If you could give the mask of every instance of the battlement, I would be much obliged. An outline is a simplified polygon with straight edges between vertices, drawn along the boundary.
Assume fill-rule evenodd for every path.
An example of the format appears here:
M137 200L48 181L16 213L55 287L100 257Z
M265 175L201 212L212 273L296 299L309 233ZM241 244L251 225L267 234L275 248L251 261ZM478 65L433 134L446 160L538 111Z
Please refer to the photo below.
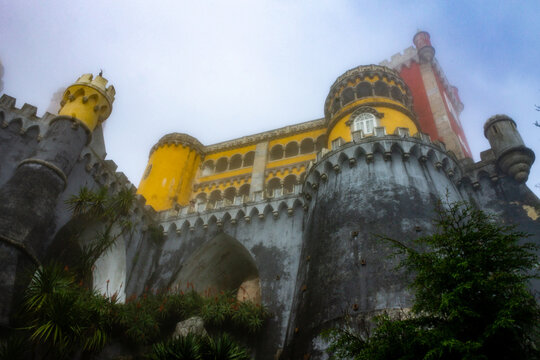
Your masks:
M114 86L111 85L107 87L108 80L99 75L95 77L90 73L88 74L84 74L78 78L78 80L72 85L83 85L91 87L97 90L105 96L111 105L114 101L116 92Z

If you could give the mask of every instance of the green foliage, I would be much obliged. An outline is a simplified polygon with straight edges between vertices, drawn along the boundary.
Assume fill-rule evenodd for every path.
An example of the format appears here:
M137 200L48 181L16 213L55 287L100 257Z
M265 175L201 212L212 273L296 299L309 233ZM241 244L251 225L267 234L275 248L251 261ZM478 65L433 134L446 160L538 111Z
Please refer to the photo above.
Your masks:
M192 360L248 360L250 357L246 349L237 343L231 336L226 333L222 333L214 337L200 336L189 334L187 336L169 340L165 342L161 342L153 345L149 358L153 360L187 359Z
M131 189L123 188L111 195L107 188L103 187L95 191L90 190L86 187L82 187L77 195L72 195L66 202L73 214L75 219L78 219L80 223L88 226L90 224L100 224L100 230L96 232L94 240L82 245L81 255L76 264L75 272L78 279L83 280L87 279L91 276L93 266L98 259L113 245L120 236L131 230L132 225L127 216L135 200L135 194ZM85 226L81 226L78 230L80 235Z
M225 330L253 333L260 329L265 320L269 315L265 307L249 302L239 302L233 293L222 293L213 297L202 296L193 291L183 293L164 291L160 293L146 290L140 297L129 297L124 304L116 302L116 294L109 298L84 287L82 282L76 282L76 275L66 267L51 265L37 269L26 291L22 310L30 342L41 347L54 358L60 359L70 357L77 349L86 352L98 352L114 337L132 345L148 345L153 344L168 336L174 329L176 323L193 316L201 316L208 326L218 332ZM212 353L219 351L223 353L241 353L226 336L207 341L204 346L214 349ZM166 351L183 344L167 345L163 343L155 349ZM233 359L243 357L229 357Z
M24 337L19 335L15 335L10 337L0 344L0 360L20 360L27 359L28 345L27 339Z
M413 242L414 247L409 247L394 239L385 239L395 245L398 253L405 256L400 265L415 276L410 286L416 295L410 318L393 320L385 315L376 319L378 327L370 337L362 336L343 330L331 330L327 335L331 341L335 358L350 357L360 359L537 359L540 355L534 343L539 337L540 309L527 287L529 279L536 278L537 255L533 252L539 247L521 240L528 236L465 203L439 204L435 224L438 230L434 235L420 238Z
M98 351L109 341L110 325L106 318L114 303L114 299L106 298L75 283L73 274L66 268L62 269L58 264L37 269L26 291L23 306L24 314L31 341L42 346L57 359L66 358L79 349L86 351Z
M175 359L180 360L202 360L201 349L201 338L192 334L188 334L187 336L174 339L170 339L164 342L160 342L153 345L152 350L148 357L152 360L171 360Z
M24 329L18 333L45 358L63 359L68 358L78 351L86 353L98 352L114 338L136 346L153 344L168 336L173 330L177 322L193 316L201 316L207 324L218 332L229 329L253 333L259 330L268 314L264 307L248 302L239 302L233 293L221 293L213 297L202 296L193 291L184 292L153 292L146 289L141 296L128 298L125 304L117 303L117 293L109 298L85 287L86 281L92 274L92 268L97 259L110 248L119 237L131 229L131 224L126 219L134 199L134 192L124 188L111 196L105 188L93 192L83 187L77 196L71 197L68 203L81 227L75 232L81 233L84 224L98 225L101 230L92 241L83 245L81 257L71 269L66 265L53 264L38 268L26 290L21 312ZM241 350L228 336L196 342L202 357L204 349L214 348L211 353L230 354L226 357L217 356L212 358L243 359ZM162 343L155 346L155 354L171 352L182 354L181 350L194 344L194 338ZM18 342L13 340L0 346L0 355L7 357L16 352ZM153 241L161 241L163 234L159 227L150 227Z
M234 327L243 330L247 330L253 334L260 330L266 317L268 317L267 311L259 305L249 301L243 302L238 301L232 292L223 292L213 297L206 298L201 309L200 314L206 324L216 327L221 327L225 324L229 324Z

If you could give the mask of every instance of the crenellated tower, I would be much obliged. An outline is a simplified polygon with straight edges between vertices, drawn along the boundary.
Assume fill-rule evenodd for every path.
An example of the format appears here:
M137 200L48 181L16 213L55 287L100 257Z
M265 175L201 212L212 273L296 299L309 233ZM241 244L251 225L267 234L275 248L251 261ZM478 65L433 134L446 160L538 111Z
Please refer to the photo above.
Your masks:
M164 135L152 148L149 157L148 164L144 173L137 192L146 198L148 204L158 211L173 208L177 205L184 206L188 205L191 197L193 182L204 154L204 146L196 139L186 134L176 133Z
M107 86L107 80L99 75L94 78L90 73L82 76L66 90L59 114L51 119L48 127L34 154L29 157L21 159L14 172L0 190L0 260L3 265L1 276L4 280L0 286L0 321L2 325L7 325L12 305L20 294L19 288L24 287L31 269L39 265L46 253L48 244L44 240L54 232L55 209L58 198L68 184L68 178L82 150L89 142L93 131L97 124L104 121L110 115L115 93L114 86Z
M348 317L352 323L367 321L374 315L383 311L398 312L410 306L411 296L407 290L405 274L395 271L396 260L390 257L392 251L390 245L378 238L377 234L405 240L431 230L431 221L436 200L447 195L453 200L460 200L461 196L455 181L460 170L457 160L439 141L432 142L429 136L420 132L414 114L409 107L411 103L408 87L394 71L383 66L360 66L341 75L330 90L325 109L329 125L328 129L330 150L319 154L317 161L308 171L302 190L307 205L304 220L303 244L296 287L296 294L287 335L287 358L322 358L324 347L319 336L323 330L344 323Z

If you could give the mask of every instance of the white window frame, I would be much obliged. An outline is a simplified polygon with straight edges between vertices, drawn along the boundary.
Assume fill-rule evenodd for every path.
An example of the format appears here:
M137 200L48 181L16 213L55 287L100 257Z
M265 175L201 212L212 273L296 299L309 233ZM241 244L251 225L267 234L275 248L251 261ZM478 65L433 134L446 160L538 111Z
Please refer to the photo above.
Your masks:
M362 113L357 115L353 120L351 124L351 132L363 131L363 135L374 135L374 130L377 125L377 119L375 115L365 112L367 113Z

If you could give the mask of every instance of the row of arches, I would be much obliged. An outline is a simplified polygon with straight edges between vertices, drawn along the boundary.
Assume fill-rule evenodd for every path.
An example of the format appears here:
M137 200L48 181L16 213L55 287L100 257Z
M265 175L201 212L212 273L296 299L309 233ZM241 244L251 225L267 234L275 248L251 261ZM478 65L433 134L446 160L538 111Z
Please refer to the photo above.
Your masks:
M230 157L221 157L215 161L211 159L204 162L202 168L202 176L207 176L216 173L224 172L225 171L238 169L244 167L248 167L253 165L255 156L255 151L251 151L243 155L241 154L236 154Z
M291 141L284 146L281 144L277 144L273 146L270 150L269 155L269 160L278 160L283 158L292 157L302 154L307 154L320 151L321 149L326 147L326 135L321 135L315 140L311 138L305 138L299 143L295 141Z
M213 208L221 202L226 205L230 205L235 204L235 201L240 202L246 202L250 194L250 184L244 184L238 188L233 186L229 187L224 190L216 189L209 193L205 192L201 192L196 195L194 199L195 204L198 205L206 204L206 209ZM267 181L265 187L266 197L273 197L286 194L291 194L295 192L295 186L300 185L303 181L305 176L305 172L299 175L294 174L290 174L283 178L278 177L274 177Z
M289 174L284 178L274 177L267 181L265 189L267 197L275 197L280 195L291 194L295 192L295 186L302 184L305 176L305 172L298 176L295 174Z
M384 81L379 80L373 83L366 81L360 82L355 88L349 87L345 88L341 93L339 97L335 99L331 110L335 113L342 107L349 103L355 101L353 100L374 96L390 98L406 105L406 106L410 106L410 97L403 93L403 92L398 86L394 85L390 86Z
M219 202L223 201L225 204L230 205L234 203L236 197L240 197L242 200L249 196L250 192L250 184L245 184L237 188L232 186L224 190L224 191L217 189L209 193L201 192L195 196L195 204L206 204L206 208L214 208L217 204Z

